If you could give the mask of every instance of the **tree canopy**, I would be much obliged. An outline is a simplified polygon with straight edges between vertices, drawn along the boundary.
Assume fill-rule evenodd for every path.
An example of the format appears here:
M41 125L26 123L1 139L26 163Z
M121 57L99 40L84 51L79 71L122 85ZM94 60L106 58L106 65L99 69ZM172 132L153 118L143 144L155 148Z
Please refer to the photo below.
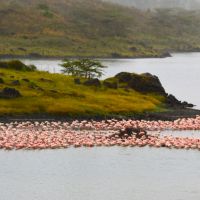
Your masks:
M65 74L71 75L77 77L83 77L89 79L97 77L100 78L103 74L103 69L107 67L103 65L102 66L101 62L100 62L96 60L87 59L69 60L67 59L66 61L65 59L61 65L64 69L61 71Z

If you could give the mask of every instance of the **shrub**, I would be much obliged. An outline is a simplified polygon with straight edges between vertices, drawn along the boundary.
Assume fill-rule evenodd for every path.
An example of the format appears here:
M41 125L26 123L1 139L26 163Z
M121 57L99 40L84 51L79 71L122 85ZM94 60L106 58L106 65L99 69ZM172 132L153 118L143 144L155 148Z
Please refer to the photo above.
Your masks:
M10 61L0 61L0 68L11 69L21 71L36 71L36 67L33 65L26 65L20 61L18 60L12 60Z

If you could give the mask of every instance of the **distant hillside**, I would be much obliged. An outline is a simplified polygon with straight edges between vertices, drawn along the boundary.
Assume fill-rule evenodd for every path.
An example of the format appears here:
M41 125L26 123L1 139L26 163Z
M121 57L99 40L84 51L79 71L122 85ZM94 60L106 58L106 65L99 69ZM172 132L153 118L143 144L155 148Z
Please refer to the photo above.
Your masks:
M105 1L122 4L123 5L133 6L140 9L147 9L164 8L181 8L185 9L192 10L200 9L200 0L105 0Z
M155 12L149 11L141 11L135 8L129 8L100 1L101 0L7 0L0 0L0 55L18 55L22 56L26 55L39 56L80 56L111 57L145 57L160 56L167 51L188 51L199 50L200 46L200 13L197 11L169 10L159 10Z

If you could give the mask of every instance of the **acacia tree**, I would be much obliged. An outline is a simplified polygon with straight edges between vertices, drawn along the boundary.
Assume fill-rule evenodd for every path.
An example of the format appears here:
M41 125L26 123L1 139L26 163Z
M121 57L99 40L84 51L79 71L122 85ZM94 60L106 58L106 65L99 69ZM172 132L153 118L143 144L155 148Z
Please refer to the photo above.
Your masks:
M64 68L62 71L63 73L74 76L79 77L83 77L89 79L97 77L100 78L103 74L103 69L106 68L105 66L100 63L100 62L96 60L84 59L80 59L78 60L64 60L62 64L60 65Z

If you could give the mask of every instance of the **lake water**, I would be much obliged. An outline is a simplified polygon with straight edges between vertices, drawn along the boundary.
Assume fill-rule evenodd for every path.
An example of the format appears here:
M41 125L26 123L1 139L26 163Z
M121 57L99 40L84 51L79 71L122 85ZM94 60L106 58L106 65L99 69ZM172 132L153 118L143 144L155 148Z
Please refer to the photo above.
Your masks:
M173 55L172 53L173 57L165 58L159 58L137 59L101 59L102 63L109 67L105 70L105 74L103 78L111 77L122 71L141 73L148 72L158 76L167 92L174 95L179 99L183 101L187 101L196 105L197 105L197 108L200 108L200 95L199 91L200 79L200 53L177 53ZM28 64L33 64L37 66L41 70L59 73L62 68L58 65L63 62L60 60L37 60L23 59L22 61Z
M17 200L83 200L144 200L148 199L153 200L196 200L200 199L200 192L199 188L200 184L200 152L193 150L178 150L139 148L123 148L117 147L107 148L102 147L89 149L84 148L76 149L36 151L14 151L8 152L4 151L0 151L0 158L1 162L0 169L0 175L1 179L0 183L1 199L4 200L10 199Z
M76 149L71 148L60 150L30 151L0 151L0 199L5 200L107 200L156 200L160 199L167 200L200 200L200 151L194 150L176 150L148 148L122 148L118 147L106 148L102 147L87 149L86 148ZM119 72L124 71L136 72L140 73L147 72L158 75L167 92L174 94L179 98L196 104L200 109L200 95L199 91L200 79L200 53L190 53L186 54L174 54L172 58L158 59L126 59L102 60L105 65L109 66L105 73L105 77L112 76ZM52 72L59 72L59 66L60 60L22 60L29 64L34 64L43 70L48 70ZM162 134L174 134L178 136L183 135L188 136L188 131L183 132L166 132ZM199 132L190 132L189 137L198 137Z

